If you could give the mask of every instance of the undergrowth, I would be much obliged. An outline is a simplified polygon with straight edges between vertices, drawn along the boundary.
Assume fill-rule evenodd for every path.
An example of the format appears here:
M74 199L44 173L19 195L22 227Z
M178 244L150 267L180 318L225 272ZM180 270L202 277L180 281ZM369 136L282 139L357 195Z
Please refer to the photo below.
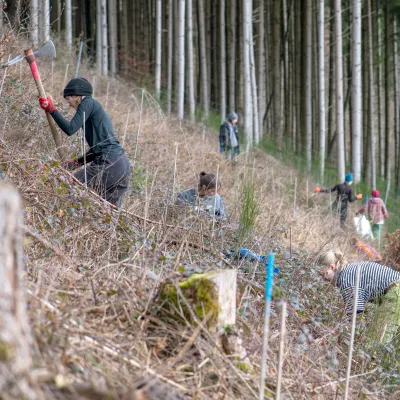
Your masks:
M122 398L142 385L142 380L155 381L164 394L176 392L194 399L253 399L258 397L260 356L262 342L265 270L264 265L246 260L226 260L220 252L237 244L238 235L253 252L264 255L273 250L280 273L275 277L274 300L271 314L267 377L268 396L273 397L276 386L280 327L279 300L288 302L287 327L282 389L286 399L322 399L342 397L350 328L339 294L321 279L314 261L322 250L340 247L350 260L360 260L360 255L352 252L349 243L354 231L343 232L338 225L337 216L331 213L327 199L312 193L311 178L280 161L279 152L272 156L260 150L240 155L235 169L218 153L218 139L215 131L165 115L151 94L124 80L101 78L83 64L80 74L96 84L95 96L109 111L119 140L125 136L124 147L134 167L129 193L120 212L107 207L103 201L77 183L60 165L44 116L37 103L36 90L27 66L23 64L21 71L10 68L0 103L0 135L6 142L0 148L0 168L2 175L19 189L24 205L26 283L30 321L34 336L35 368L46 370L46 378L36 383L35 389L44 398ZM235 267L238 273L237 322L231 333L240 338L252 368L243 368L242 361L225 354L205 326L191 323L186 302L164 307L160 289L165 282L182 283L182 271L191 270L200 273ZM360 376L351 380L351 398L379 399L390 398L399 383L398 378L374 357L364 351L365 327L371 320L368 312L359 323L352 374ZM175 205L174 189L196 187L199 171L219 173L224 188L223 195L231 220L214 224L208 218ZM65 115L71 115L60 95L66 66L55 62L53 77L50 66L40 62L39 67L47 91ZM63 135L62 139L68 154L79 153L79 140ZM140 107L143 94L144 108Z

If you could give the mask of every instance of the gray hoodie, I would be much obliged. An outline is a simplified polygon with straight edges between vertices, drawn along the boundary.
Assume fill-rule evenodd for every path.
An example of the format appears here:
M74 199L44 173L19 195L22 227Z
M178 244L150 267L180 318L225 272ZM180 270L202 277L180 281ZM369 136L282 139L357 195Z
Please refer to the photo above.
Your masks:
M193 189L188 189L178 194L178 202L181 204L187 204L199 209L208 213L212 216L215 214L216 216L224 218L225 216L225 212L222 198L217 194L214 196L199 196L198 192L196 188L191 188Z

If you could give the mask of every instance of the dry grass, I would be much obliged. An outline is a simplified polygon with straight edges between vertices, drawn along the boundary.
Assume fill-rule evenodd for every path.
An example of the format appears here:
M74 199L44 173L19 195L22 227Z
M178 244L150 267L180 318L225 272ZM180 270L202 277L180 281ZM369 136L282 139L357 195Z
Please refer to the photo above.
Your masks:
M227 267L227 262L221 259L220 252L234 245L243 181L252 176L260 209L253 235L246 244L256 253L274 251L281 271L276 283L281 292L275 294L289 302L283 382L284 399L325 399L342 397L347 354L346 339L347 322L343 318L342 303L337 294L318 277L311 263L323 248L339 247L347 251L350 233L344 234L338 226L336 216L329 213L327 196L312 194L312 182L300 181L295 171L285 168L272 157L260 152L242 154L235 170L218 154L217 133L171 117L165 117L149 93L128 83L96 77L95 97L106 107L111 116L118 135L131 159L134 170L131 190L120 213L104 205L102 201L79 185L53 161L57 158L51 138L43 122L45 117L37 105L35 88L26 65L10 70L1 101L0 134L7 142L0 150L0 167L9 180L18 187L24 200L26 279L30 317L35 337L36 391L47 399L106 398L138 398L144 379L158 382L156 386L163 394L158 397L148 388L154 398L166 398L164 384L172 397L174 392L198 399L257 399L263 316L263 267L238 263L240 290L237 331L254 366L253 373L243 373L234 357L228 356L216 345L214 337L205 327L179 321L164 310L156 300L161 283L168 279L175 279L179 265L197 265L205 270ZM215 238L210 221L200 216L183 212L174 205L174 197L181 189L196 186L199 171L216 172L218 168L223 186L223 196L230 214L230 223L215 227L224 234ZM383 399L386 395L383 387L371 371L375 367L356 352L353 372L362 376L351 380L352 398ZM276 383L279 319L275 308L272 314L267 383L272 398ZM66 65L59 61L52 76L49 65L39 63L47 91L62 105L61 94ZM79 150L78 139L62 137L70 155ZM293 235L293 259L288 261L286 254L289 249L289 227ZM93 72L83 68L81 73L93 82ZM361 350L363 337L361 332L357 344ZM348 252L347 257L355 260L357 255Z

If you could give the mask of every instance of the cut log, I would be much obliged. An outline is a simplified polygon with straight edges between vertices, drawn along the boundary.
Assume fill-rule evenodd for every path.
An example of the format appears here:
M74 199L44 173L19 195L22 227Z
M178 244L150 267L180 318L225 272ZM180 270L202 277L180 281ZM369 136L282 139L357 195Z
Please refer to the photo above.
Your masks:
M23 270L22 259L21 228L22 218L20 197L16 189L9 185L0 183L0 277L0 326L0 369L8 373L0 373L0 394L9 393L12 397L15 393L16 398L26 397L32 399L36 397L29 391L25 375L30 368L32 363L30 351L32 340L26 309L22 279Z

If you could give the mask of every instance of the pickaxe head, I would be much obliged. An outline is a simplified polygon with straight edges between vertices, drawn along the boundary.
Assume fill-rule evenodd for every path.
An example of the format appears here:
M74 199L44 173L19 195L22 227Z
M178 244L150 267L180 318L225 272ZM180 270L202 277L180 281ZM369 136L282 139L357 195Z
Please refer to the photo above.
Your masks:
M50 57L55 58L56 56L56 51L54 43L50 40L44 44L41 48L34 52L34 56L37 57ZM20 55L11 60L7 63L2 65L2 68L7 68L19 62L24 59L27 55Z

